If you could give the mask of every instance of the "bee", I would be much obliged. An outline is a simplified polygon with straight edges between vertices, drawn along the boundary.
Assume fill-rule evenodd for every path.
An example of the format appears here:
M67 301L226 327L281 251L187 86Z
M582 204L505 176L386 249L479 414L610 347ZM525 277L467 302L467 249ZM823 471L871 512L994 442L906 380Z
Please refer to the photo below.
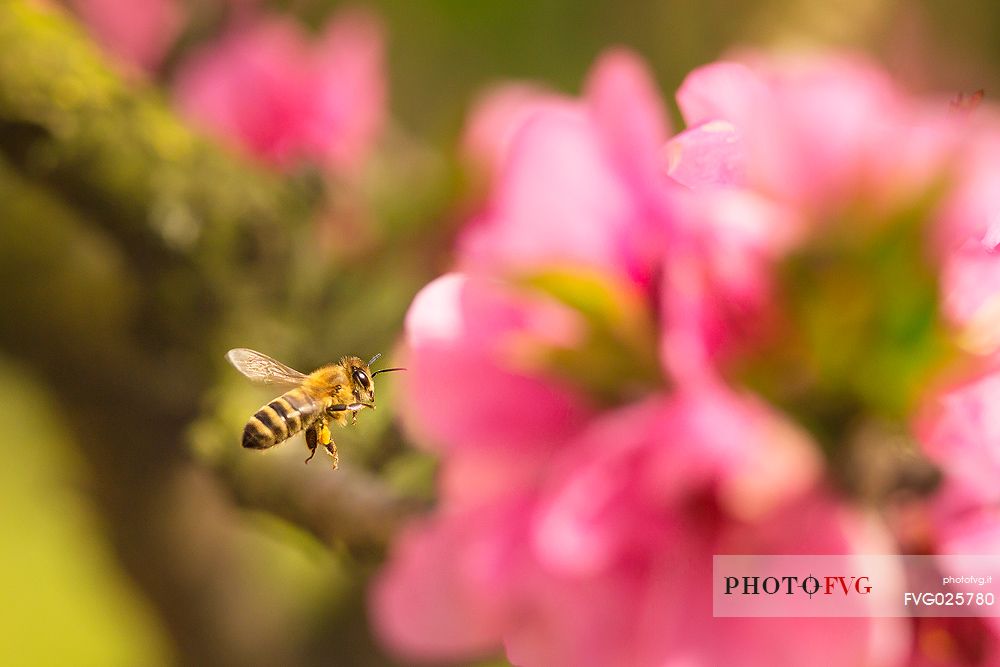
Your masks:
M338 362L324 366L307 375L293 369L264 354L245 348L237 348L229 351L225 357L237 370L252 381L291 387L288 391L261 407L247 422L242 435L242 447L253 449L266 449L281 443L304 429L306 443L310 451L306 464L312 459L320 443L332 458L334 470L338 467L339 459L336 445L331 436L329 425L333 421L342 426L356 423L358 412L366 408L375 409L375 390L373 377L381 373L406 370L402 368L387 368L372 372L370 367L382 355L376 354L367 364L355 356L343 356Z

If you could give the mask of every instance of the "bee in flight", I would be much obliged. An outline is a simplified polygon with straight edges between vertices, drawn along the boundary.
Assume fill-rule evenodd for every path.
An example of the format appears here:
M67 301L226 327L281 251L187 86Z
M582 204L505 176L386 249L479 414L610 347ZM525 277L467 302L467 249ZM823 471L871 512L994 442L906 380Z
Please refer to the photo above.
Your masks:
M260 408L248 421L243 431L242 444L244 448L265 449L277 445L304 429L306 442L310 451L306 464L314 457L318 445L322 444L333 460L333 468L337 469L339 460L336 446L330 434L329 423L335 422L343 426L356 423L357 412L365 408L375 408L375 391L373 377L381 373L404 370L400 368L381 369L373 372L369 368L381 355L377 354L366 364L359 357L345 356L335 363L324 366L307 375L299 372L261 353L243 347L228 351L226 358L236 369L252 381L291 387L288 391Z

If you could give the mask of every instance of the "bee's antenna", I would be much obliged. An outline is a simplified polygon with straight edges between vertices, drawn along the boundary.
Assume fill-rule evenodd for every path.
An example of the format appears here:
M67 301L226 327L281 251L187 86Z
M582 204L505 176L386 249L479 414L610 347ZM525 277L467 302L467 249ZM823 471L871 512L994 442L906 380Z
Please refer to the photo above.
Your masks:
M367 364L369 368L370 368L373 363L381 357L381 353L376 353Z
M373 377L381 373L391 372L396 371L404 371L408 369L404 368L399 368L395 368L381 369L372 373L372 377Z

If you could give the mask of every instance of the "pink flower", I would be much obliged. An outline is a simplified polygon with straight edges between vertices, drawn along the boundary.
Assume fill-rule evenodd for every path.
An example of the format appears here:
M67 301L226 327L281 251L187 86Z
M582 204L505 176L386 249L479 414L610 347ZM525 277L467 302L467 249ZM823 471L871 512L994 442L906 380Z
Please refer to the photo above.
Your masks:
M585 103L530 96L528 101L483 107L488 115L473 122L472 136L481 136L480 127L506 127L500 150L479 150L504 157L493 195L481 216L467 229L460 242L463 267L504 273L529 272L535 267L556 265L594 269L643 285L648 284L657 252L657 239L667 233L670 215L667 191L675 185L661 172L657 156L666 137L666 120L643 65L632 56L619 52L608 55L594 70Z
M748 57L745 62L720 62L693 71L676 94L689 128L668 141L663 155L668 175L693 193L684 199L683 212L676 215L685 242L668 247L667 280L663 290L663 309L669 320L662 353L676 374L691 379L757 350L760 341L770 338L786 316L772 280L777 268L798 250L820 240L835 220L849 211L893 211L922 195L938 171L925 165L942 165L944 149L925 137L938 135L924 128L917 106L900 93L883 72L864 62L847 57L788 60ZM895 145L928 146L904 158ZM931 146L940 148L931 162Z
M678 103L690 127L667 143L667 173L692 191L686 214L675 216L692 227L679 260L668 263L676 289L664 288L664 311L673 318L662 355L674 358L675 371L697 376L706 367L727 369L753 355L766 356L778 349L814 352L825 330L845 347L841 354L864 354L865 345L852 352L846 345L859 330L887 330L908 319L911 327L921 326L919 308L884 315L898 323L880 322L878 312L865 323L822 316L843 306L818 303L818 292L794 304L794 288L774 284L774 273L808 253L848 260L834 271L813 273L811 279L867 286L852 297L858 310L866 292L879 295L887 305L940 299L942 330L948 329L963 348L983 355L999 348L1000 294L995 287L1000 270L995 247L1000 237L993 222L996 199L996 122L984 113L971 119L949 113L947 99L921 101L905 95L881 70L858 58L768 59L750 55L741 62L714 63L690 73L678 93ZM873 267L848 266L878 255L874 249L861 250L862 244L889 243L890 233L907 234L909 258L897 261L925 272L923 276L893 277L887 269L880 279ZM842 371L831 370L824 359L796 359L791 365L816 368L820 374ZM795 266L810 272L820 265L811 256ZM928 334L927 346L911 355L917 359L936 344ZM911 386L884 390L899 396L916 390ZM887 227L908 225L906 231L888 232ZM792 337L817 332L813 340Z
M874 553L892 548L874 521L853 510L822 482L823 462L810 436L760 399L722 383L713 355L768 306L774 263L802 239L806 216L795 202L815 187L807 183L783 199L755 186L757 124L709 118L669 146L662 105L641 62L619 50L598 61L581 101L518 90L481 107L488 116L474 120L467 145L489 170L493 186L483 209L459 241L458 270L422 289L407 315L406 426L418 440L442 454L438 509L406 530L372 593L373 621L391 648L418 659L458 659L503 650L518 665L798 665L822 654L827 665L900 664L906 657L909 625L897 619L713 620L710 598L711 556L718 553ZM840 161L855 148L828 146L831 192L857 179ZM787 632L779 648L768 639L773 632Z
M179 32L185 19L185 12L180 4L175 0L67 0L70 5L100 44L123 63L144 71L152 70L159 64Z
M974 377L943 388L929 397L917 419L915 430L926 454L940 466L943 476L941 488L923 507L929 527L930 548L937 554L972 554L995 555L1000 548L1000 488L996 485L1000 471L1000 374L993 368ZM959 664L1000 665L1000 618L950 619L952 623L918 626L918 657L914 665ZM944 558L941 565L947 574L963 577L961 563ZM1000 567L993 573L978 564L983 576L990 574L1000 577Z
M205 128L255 156L279 167L289 167L304 160L344 170L364 159L381 128L386 110L381 28L374 17L358 11L341 14L331 20L318 38L310 41L296 24L281 18L262 18L239 21L217 42L206 47L187 60L178 77L175 93L184 112Z
M445 495L437 516L413 526L397 545L390 565L374 592L375 621L387 642L414 657L451 659L488 652L502 641L509 659L517 665L584 666L686 664L796 665L821 652L827 664L896 664L905 648L906 626L896 621L806 619L776 623L793 641L782 641L780 654L766 638L777 629L773 620L711 618L711 556L716 553L866 553L883 547L869 535L861 518L844 509L814 484L819 462L807 439L759 405L723 392L655 399L604 415L577 438L567 442L532 480L509 475L507 482L472 500ZM852 634L847 643L832 631L835 627Z
M882 71L861 60L832 59L782 61L751 59L749 65L723 62L703 67L690 74L678 92L678 101L688 125L704 135L705 129L721 122L729 124L745 151L746 183L778 199L813 208L834 207L845 198L852 201L871 188L872 179L879 176L877 167L886 154L896 154L903 129L913 121L908 103ZM875 190L886 186L876 182Z

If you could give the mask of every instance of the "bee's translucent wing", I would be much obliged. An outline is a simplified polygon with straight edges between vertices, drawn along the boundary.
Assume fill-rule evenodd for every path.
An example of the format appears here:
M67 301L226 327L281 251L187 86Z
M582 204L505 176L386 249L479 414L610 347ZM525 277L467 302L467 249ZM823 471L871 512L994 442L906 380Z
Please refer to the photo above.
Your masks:
M239 371L252 381L269 384L299 385L308 377L268 356L256 351L244 348L237 348L229 351L226 356L227 360Z

